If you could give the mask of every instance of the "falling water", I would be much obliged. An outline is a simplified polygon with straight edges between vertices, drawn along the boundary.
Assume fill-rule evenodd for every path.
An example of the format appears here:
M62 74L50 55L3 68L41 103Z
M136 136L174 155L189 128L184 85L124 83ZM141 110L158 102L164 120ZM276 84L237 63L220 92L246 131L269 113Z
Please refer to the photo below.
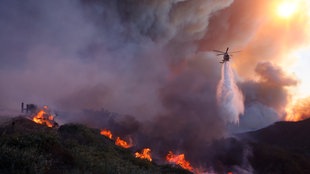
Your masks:
M226 123L233 123L238 124L239 122L239 115L244 113L244 101L243 96L236 84L235 80L234 79L234 75L229 63L230 62L224 62L222 69L221 79L218 85L217 90L217 100L220 111L220 114Z

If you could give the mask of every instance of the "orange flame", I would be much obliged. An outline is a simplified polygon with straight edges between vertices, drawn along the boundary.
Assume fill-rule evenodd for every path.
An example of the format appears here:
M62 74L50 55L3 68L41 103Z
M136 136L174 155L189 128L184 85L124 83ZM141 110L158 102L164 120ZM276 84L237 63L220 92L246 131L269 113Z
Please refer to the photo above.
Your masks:
M135 156L136 158L145 159L151 162L152 161L151 154L151 149L149 148L144 148L141 153L137 152L136 151Z
M131 138L129 143L124 140L123 140L119 137L117 137L115 141L115 145L125 148L129 148L133 146L132 142ZM113 140L112 136L112 132L110 130L104 129L100 131L100 134L107 137L112 140Z
M132 147L132 143L130 142L128 143L124 140L120 139L120 137L117 137L115 143L115 145L125 148L129 148Z
M191 171L193 170L193 168L189 162L185 160L185 155L183 154L176 155L172 153L174 152L170 151L169 151L166 157L166 159L169 163L173 163L180 166L184 169Z
M101 130L100 134L105 136L109 138L110 139L112 139L112 134L110 130L104 129L102 130Z
M47 111L45 111L49 108L46 106L44 106L43 109L42 108L39 112L38 111L36 115L34 115L32 119L35 123L45 125L49 127L53 127L54 126L53 122L54 120L54 116L50 114L49 115Z
M310 105L310 97L306 97L308 98L305 98L297 100L295 104L293 104L286 109L287 113L287 115L285 119L287 121L300 121L305 119L310 118L310 109L309 111Z

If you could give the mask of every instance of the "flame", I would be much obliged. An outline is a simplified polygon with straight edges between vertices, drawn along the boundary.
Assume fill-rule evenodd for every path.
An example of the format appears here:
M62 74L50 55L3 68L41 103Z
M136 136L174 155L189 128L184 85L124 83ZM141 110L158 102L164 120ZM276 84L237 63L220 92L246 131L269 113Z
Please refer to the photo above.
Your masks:
M54 116L52 115L47 112L48 107L46 106L45 106L39 111L38 111L36 115L34 115L32 119L35 123L45 125L49 127L53 127L54 126L53 122L54 120Z
M109 138L110 139L112 139L112 134L110 130L104 129L102 130L101 130L100 134L105 136Z
M144 148L141 153L137 152L136 151L135 156L136 158L145 159L151 162L152 161L151 154L151 149L149 148Z
M295 102L295 104L293 104L287 107L286 111L287 113L285 120L288 121L300 121L305 119L310 118L310 109L309 111L310 105L310 97L308 97L306 98L300 99Z
M117 137L115 141L115 145L125 148L129 148L133 146L132 141L133 140L129 139L130 141L129 143L124 140L123 140L119 137ZM112 136L113 136L111 131L106 129L104 129L100 131L100 134L107 137L112 140L113 140Z
M132 143L130 142L128 143L124 140L120 139L120 137L117 137L115 143L115 145L125 148L129 148L132 147Z
M193 171L193 168L189 162L185 160L185 155L183 154L176 155L172 153L174 152L170 151L169 151L166 157L166 159L169 163L173 163L180 166L184 169L191 171Z

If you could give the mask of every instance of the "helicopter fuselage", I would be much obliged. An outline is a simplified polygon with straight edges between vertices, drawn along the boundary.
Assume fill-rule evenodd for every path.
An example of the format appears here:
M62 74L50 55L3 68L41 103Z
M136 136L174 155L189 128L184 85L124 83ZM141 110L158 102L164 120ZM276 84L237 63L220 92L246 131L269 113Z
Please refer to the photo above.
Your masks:
M241 51L228 52L229 48L228 46L225 52L224 51L216 50L212 50L217 53L217 56L221 56L222 54L223 58L220 63L223 63L229 61L231 57L231 53L234 53L239 52Z
M230 57L228 53L225 53L223 56L223 61L229 61Z
M230 60L230 57L228 53L226 53L228 52L224 53L223 58L220 63L223 63Z

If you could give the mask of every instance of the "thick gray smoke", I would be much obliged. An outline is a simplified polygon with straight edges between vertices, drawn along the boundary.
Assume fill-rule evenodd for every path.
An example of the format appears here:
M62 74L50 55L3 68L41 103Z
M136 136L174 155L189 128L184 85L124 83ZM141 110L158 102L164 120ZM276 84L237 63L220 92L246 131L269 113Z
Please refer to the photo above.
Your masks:
M238 10L244 0L233 4L233 0L89 0L29 0L25 1L11 0L0 0L0 109L19 109L21 102L48 105L52 109L63 111L56 120L80 122L99 128L108 127L120 135L133 135L137 145L146 146L153 145L152 151L164 154L169 150L185 153L189 160L199 162L209 155L203 152L207 143L213 139L226 135L225 121L220 116L216 101L217 85L221 77L220 65L212 53L199 51L199 47L205 44L209 50L227 46L228 41L236 37L225 37L238 33L238 41L245 43L254 32L244 33L243 26L230 24L225 28L226 21L216 19L231 16L236 22L241 15L242 21L251 22L242 12L250 11L248 7L244 10ZM258 64L256 72L262 77L262 81L246 81L239 84L245 96L245 118L258 108L266 109L278 116L278 112L285 103L287 95L284 87L294 85L294 83L285 84L280 81L275 81L276 85L269 85L270 92L264 88L271 80L264 66L275 71L281 79L282 75L271 66ZM237 17L233 16L235 11L240 12ZM234 32L229 32L231 27L235 27ZM236 121L236 117L232 117L229 121ZM276 98L270 97L270 93L276 95ZM240 126L244 123L241 116ZM234 9L228 8L232 3ZM117 116L129 114L122 118ZM251 64L257 65L251 60Z
M226 133L225 126L217 112L215 91L217 82L220 78L220 67L212 54L205 52L197 52L197 41L203 37L207 30L209 18L217 11L227 7L231 4L232 0L209 1L201 0L152 0L68 1L30 0L26 2L6 0L0 2L0 32L1 38L0 57L2 61L0 79L0 104L2 108L18 108L21 102L47 105L51 108L61 111L57 119L63 122L73 121L86 123L91 126L101 128L105 127L113 129L121 135L134 134L138 137L148 137L143 139L134 139L138 145L154 145L154 151L158 149L165 153L169 150L179 150L191 154L190 158L195 159L200 152L192 150L198 147L202 150L204 146L202 142L206 143L217 137L221 137ZM110 114L107 110L124 115L125 119L108 119L119 114ZM78 113L85 108L89 111Z
M217 97L218 105L220 108L220 114L227 123L235 123L235 124L239 123L239 116L244 113L244 100L243 96L241 92L236 84L233 72L229 63L230 62L224 62L222 68L222 72L221 79L218 85L217 92Z
M3 0L1 4L0 16L1 54L0 94L1 98L0 103L1 108L18 108L20 102L44 104L60 110L99 109L103 107L116 112L135 115L141 119L149 119L164 110L159 92L171 78L178 76L177 72L182 70L181 65L194 56L196 48L195 41L202 38L207 29L209 17L215 12L230 5L233 0L209 1L199 0L191 1L168 0L135 1L131 0L107 1L50 1L46 0L40 1L30 0L26 2Z
M258 80L253 80L245 81L240 84L240 87L243 92L245 96L245 111L244 115L240 119L240 126L236 129L240 129L237 131L244 131L255 130L268 125L284 118L285 114L285 107L291 97L288 92L288 87L296 86L298 83L294 76L287 75L281 68L269 62L260 62L256 65L255 72Z

